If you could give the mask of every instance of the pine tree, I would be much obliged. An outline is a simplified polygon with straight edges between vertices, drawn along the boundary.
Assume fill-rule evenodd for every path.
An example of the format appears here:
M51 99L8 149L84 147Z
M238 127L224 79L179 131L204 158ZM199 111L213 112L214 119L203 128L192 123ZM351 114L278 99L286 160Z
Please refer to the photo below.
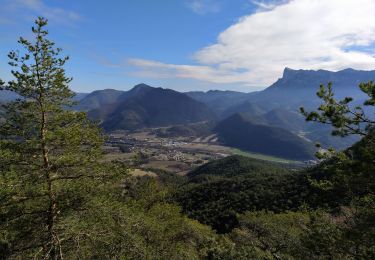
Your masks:
M0 125L0 258L8 256L17 256L56 259L63 259L63 244L73 238L67 236L65 231L70 227L65 220L72 215L85 210L85 204L95 186L95 182L100 183L102 177L100 169L97 163L100 158L103 141L101 131L95 124L88 120L85 114L66 109L73 104L72 99L74 94L67 85L73 80L65 75L64 65L69 58L61 56L61 49L55 47L54 43L47 38L48 32L45 28L48 20L40 17L35 22L36 27L31 28L34 38L31 42L21 37L18 41L25 51L11 51L8 56L10 60L9 64L13 67L12 74L15 79L6 84L0 80L0 87L18 94L18 99L5 105L6 121Z
M359 88L368 98L363 104L363 106L357 106L353 107L350 103L354 100L350 97L347 97L342 100L335 100L334 94L331 81L327 87L321 84L317 96L324 102L319 106L318 111L307 112L302 106L300 109L301 113L305 116L306 121L312 121L319 122L323 124L327 124L333 127L332 135L344 137L350 135L355 135L366 136L375 126L375 121L373 120L373 116L367 116L364 111L364 107L375 106L375 85L373 81L359 84Z

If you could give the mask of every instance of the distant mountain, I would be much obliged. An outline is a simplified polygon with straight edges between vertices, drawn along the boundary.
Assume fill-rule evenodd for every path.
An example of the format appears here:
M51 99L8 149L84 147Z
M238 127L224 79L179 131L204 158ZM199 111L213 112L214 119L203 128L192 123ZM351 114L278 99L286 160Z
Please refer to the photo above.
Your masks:
M103 128L109 131L114 130L126 129L131 130L146 127L152 127L167 126L179 124L185 124L210 120L216 119L214 113L205 105L197 101L182 93L170 89L154 88L144 84L141 84L128 91L122 93L115 98L115 102L101 105L99 108L89 111L88 115L92 118L101 120Z
M357 104L365 97L357 87L360 82L375 80L375 71L361 71L350 69L334 72L323 70L296 70L285 68L282 77L269 87L262 91L247 93L232 91L223 91L213 90L205 92L197 91L182 93L171 90L151 87L142 83L127 91L121 91L109 89L96 91L89 94L78 94L75 99L80 100L75 109L88 112L89 116L100 121L106 130L123 129L133 129L145 127L157 127L179 125L178 127L168 129L159 134L168 135L175 135L179 134L192 135L198 131L180 125L203 121L210 121L216 118L222 120L238 113L243 114L252 125L282 128L292 134L296 134L313 143L320 142L324 147L331 146L341 149L349 146L359 139L354 137L346 138L331 137L330 132L330 127L315 123L307 123L299 113L299 107L303 106L308 110L314 110L320 105L320 100L315 96L320 84L326 84L332 81L334 90L338 97L351 96L358 100ZM9 93L2 94L6 99L13 98Z
M221 113L221 118L225 118L237 113L246 114L249 119L251 117L254 121L258 121L258 123L267 123L266 119L261 117L265 112L266 111L256 104L252 103L248 101L245 101L245 102L238 104L232 106L228 108Z
M358 85L360 82L375 81L375 71L364 71L351 69L347 69L335 72L324 70L295 70L285 67L282 77L270 86L262 91L247 93L228 91L188 92L186 93L193 98L206 104L220 116L225 117L238 112L249 114L250 111L257 111L251 115L259 114L258 109L264 112L268 112L274 109L285 109L297 112L300 106L312 109L317 107L321 102L315 94L321 84L326 85L332 81L335 94L339 98L350 96L361 101L364 97L363 93L359 90Z
M18 94L15 93L10 91L4 90L0 90L0 102L8 102L14 100L19 97ZM76 94L73 99L75 101L79 101L88 95L87 93L76 93Z
M336 98L342 98L348 96L353 97L356 101L353 106L360 104L364 101L365 96L358 88L359 83L363 82L367 82L371 80L375 81L375 71L364 71L347 69L335 72L324 70L295 70L285 67L282 77L269 87L262 91L247 94L246 101L243 101L243 97L236 100L232 100L233 105L220 112L223 117L227 117L236 113L243 113L253 122L260 124L264 124L283 128L296 133L299 132L313 142L319 142L325 146L332 146L339 149L345 148L359 140L355 137L343 138L331 137L331 128L317 123L307 123L299 114L299 108L302 106L309 110L316 110L322 101L316 95L318 89L321 84L327 85L329 81L333 83L333 88Z
M242 114L235 114L230 117L222 121L216 126L214 130L218 135L221 142L227 145L253 152L276 156L296 160L304 160L313 158L314 152L314 148L313 143L309 142L285 129L266 125L257 124L246 118L246 116Z
M311 125L313 123L310 123L306 122L304 118L300 113L296 111L279 108L270 111L262 115L262 117L269 125L283 128L293 132L301 131Z
M339 93L347 91L351 94L357 88L358 84L362 82L371 80L375 80L375 71L369 71L355 70L350 68L334 72L326 70L294 70L289 68L285 68L283 74L282 78L277 81L267 89L267 92L277 88L290 89L294 90L303 88L304 89L316 89L321 84L326 84L331 81L335 87L336 86Z
M85 98L85 97L89 95L89 93L75 93L75 96L73 98L74 101L80 101Z
M2 105L8 102L13 101L18 98L19 98L19 95L13 92L4 90L0 90L0 124L3 120L4 121L5 114L5 110ZM84 93L76 93L76 94L73 99L74 101L78 102L88 94Z
M316 95L317 91L321 83L327 86L328 82L332 82L334 91L338 98L342 98L346 96L350 96L356 99L363 99L364 97L363 93L359 90L358 86L360 82L366 82L371 80L375 80L375 71L362 71L350 69L347 69L335 72L324 70L293 70L285 67L282 77L269 87L249 97L249 101L259 105L263 108L271 110L275 108L281 108L295 110L302 106L309 108L315 108L320 102Z
M116 102L119 96L125 92L121 91L120 91L112 89L106 89L104 90L98 90L86 95L82 98L77 106L75 106L75 109L81 111L87 111L100 108L103 106Z
M15 99L19 96L17 94L11 91L5 90L0 90L0 102L7 102Z
M206 92L198 91L186 92L186 94L196 100L205 104L215 112L219 116L221 116L222 112L230 107L239 103L239 102L243 102L247 99L248 95L247 93L232 91L211 90Z

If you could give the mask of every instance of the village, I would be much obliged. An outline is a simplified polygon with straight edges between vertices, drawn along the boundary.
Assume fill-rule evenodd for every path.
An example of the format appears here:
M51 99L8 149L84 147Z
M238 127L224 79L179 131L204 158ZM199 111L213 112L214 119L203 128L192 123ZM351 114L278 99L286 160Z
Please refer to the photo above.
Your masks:
M117 160L124 161L137 168L152 170L161 170L182 175L195 168L209 161L226 157L232 154L232 149L227 147L191 136L189 137L161 137L157 135L153 129L144 129L137 131L119 131L109 134L104 148L108 160Z

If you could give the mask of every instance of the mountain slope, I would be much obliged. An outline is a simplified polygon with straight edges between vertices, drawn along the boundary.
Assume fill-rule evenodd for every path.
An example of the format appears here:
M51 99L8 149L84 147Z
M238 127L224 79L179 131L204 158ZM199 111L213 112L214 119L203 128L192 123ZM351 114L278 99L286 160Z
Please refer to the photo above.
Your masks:
M265 111L256 104L248 101L245 101L245 102L231 106L223 111L221 115L222 118L226 118L232 115L237 113L246 114L247 117L251 118L259 123L267 123L265 119L261 115L265 113Z
M313 144L308 142L296 135L284 129L276 127L255 124L249 120L242 114L236 114L222 121L216 126L214 131L218 134L220 141L227 145L235 147L253 152L276 156L297 160L304 160L313 158L314 150Z
M274 109L268 112L261 116L267 121L268 125L279 127L286 129L290 131L299 131L304 129L308 127L311 123L306 122L304 118L301 114L296 111L286 110L288 109L277 108L279 109Z
M153 88L144 84L136 86L131 90L120 95L115 103L107 104L89 112L90 117L102 120L102 126L108 131L124 129L131 130L146 127L153 127L192 123L215 119L214 113L203 104L194 100L186 95L173 90L160 88Z
M250 174L256 172L279 173L287 173L288 170L277 164L251 158L244 157L239 155L234 155L225 158L209 162L203 165L188 173L187 177L191 178L203 175L213 175L218 176L233 177L246 174Z
M361 82L366 82L371 80L375 80L375 71L364 71L349 69L347 69L335 72L324 70L296 70L285 68L282 77L269 87L264 90L249 96L248 100L253 103L260 105L263 105L262 108L267 108L270 110L281 107L285 109L290 109L295 110L302 106L309 108L315 108L320 102L315 93L316 93L321 83L327 86L328 82L332 82L334 91L338 98L342 98L346 96L350 96L356 99L362 99L364 96L358 88L358 84Z
M281 212L287 210L295 210L299 208L309 195L307 187L308 182L304 176L290 171L284 167L253 159L237 156L230 156L230 157L207 163L189 174L189 181L179 187L174 197L176 202L180 205L184 213L191 217L209 225L220 233L226 233L238 226L238 214L248 211L261 210L269 210L275 212Z
M125 92L112 89L107 89L103 90L98 90L91 93L87 95L79 101L79 104L75 106L75 110L83 111L87 111L95 109L99 109L103 106L113 103L114 103L118 100L117 99Z
M17 98L18 97L20 97L17 94L11 91L5 90L0 90L0 102L6 102L11 101Z
M353 106L360 104L364 101L364 94L359 90L358 85L361 82L366 82L371 80L375 80L375 71L364 71L347 69L335 72L324 70L296 70L285 68L282 77L269 87L262 91L248 94L246 102L238 100L239 103L226 109L224 115L228 116L237 112L244 113L254 122L283 128L293 132L299 132L313 142L319 142L325 147L333 146L338 149L343 149L348 147L359 139L354 137L348 138L336 138L331 136L330 128L323 125L312 123L306 123L299 114L299 108L302 106L309 110L316 110L322 101L316 95L320 84L327 85L329 81L333 83L333 89L336 97L341 98L349 96L354 98ZM262 115L257 111L263 111Z
M223 112L228 108L241 102L244 102L247 98L248 94L240 92L232 91L227 91L211 90L206 92L196 91L186 92L187 95L194 99L207 105L211 109L219 116L221 117Z

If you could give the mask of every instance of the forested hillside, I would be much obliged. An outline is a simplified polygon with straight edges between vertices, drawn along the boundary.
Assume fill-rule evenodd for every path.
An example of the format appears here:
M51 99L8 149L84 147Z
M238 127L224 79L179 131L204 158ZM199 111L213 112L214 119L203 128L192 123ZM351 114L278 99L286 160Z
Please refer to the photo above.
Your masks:
M233 156L204 165L189 174L189 182L180 187L176 195L176 200L182 207L185 213L189 216L211 226L220 233L228 232L239 225L237 214L249 211L268 210L277 213L288 210L297 210L306 200L309 195L308 183L306 177L302 174L297 174L291 170L279 165L272 164L265 162L238 156Z
M313 143L309 142L285 129L256 123L246 118L246 115L240 114L235 114L230 117L222 121L216 126L214 130L218 135L220 141L227 145L254 152L259 153L297 160L304 160L313 158L314 150Z

